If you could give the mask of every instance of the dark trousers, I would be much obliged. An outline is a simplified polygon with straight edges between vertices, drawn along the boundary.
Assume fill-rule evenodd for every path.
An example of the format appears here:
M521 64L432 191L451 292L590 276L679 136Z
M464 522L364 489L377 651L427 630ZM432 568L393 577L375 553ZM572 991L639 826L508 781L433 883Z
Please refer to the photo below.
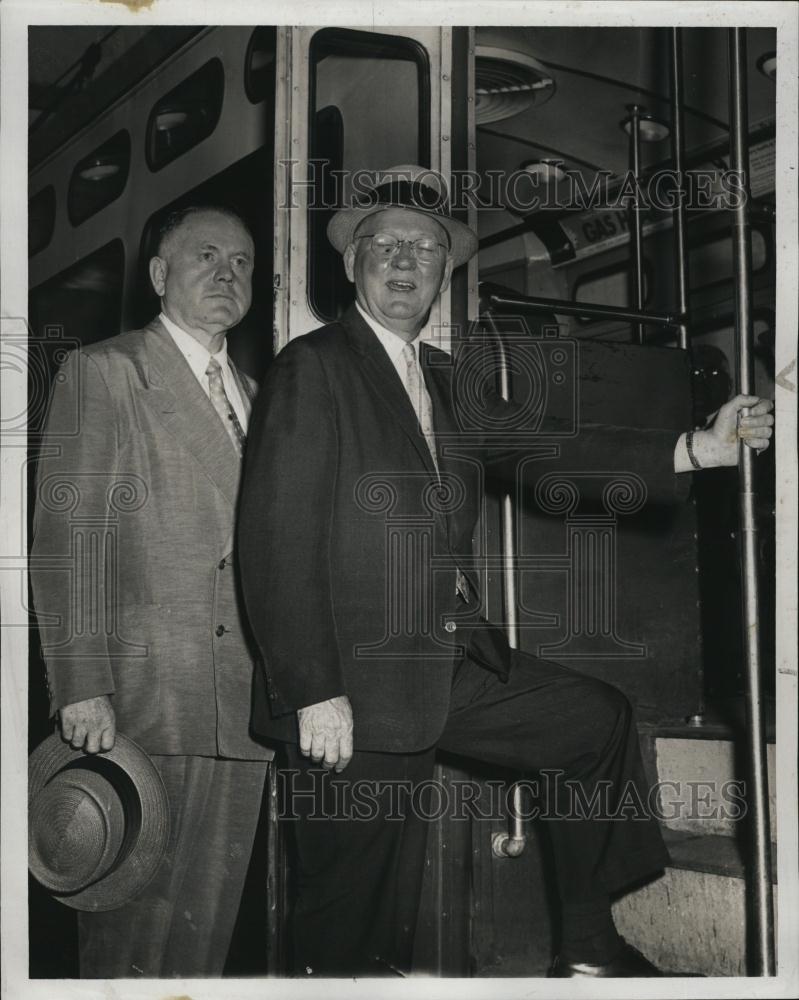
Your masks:
M151 755L168 791L170 810L170 837L164 857L153 879L133 901L109 912L79 913L80 978L204 977L221 976L234 927L253 844L267 769L267 762L228 760L203 757Z
M549 800L540 804L551 837L561 899L576 902L613 892L662 868L669 860L657 822L645 810L648 795L632 707L616 688L559 665L516 652L508 683L466 658L454 672L450 714L437 748L480 761L530 774L545 772ZM321 774L290 744L284 784L288 815L295 814L298 878L293 924L295 971L305 975L370 975L409 971L422 882L427 831L436 804L423 801L429 795L436 748L409 755L357 752L342 775ZM420 786L420 797L404 795L403 785Z

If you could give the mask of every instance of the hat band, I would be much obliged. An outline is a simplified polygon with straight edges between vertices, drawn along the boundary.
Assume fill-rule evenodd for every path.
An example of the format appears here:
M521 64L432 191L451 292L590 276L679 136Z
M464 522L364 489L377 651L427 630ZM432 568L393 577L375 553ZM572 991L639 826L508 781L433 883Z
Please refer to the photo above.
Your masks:
M450 214L447 198L432 187L417 181L393 180L371 189L358 199L357 208L374 208L378 206L407 208L449 218Z

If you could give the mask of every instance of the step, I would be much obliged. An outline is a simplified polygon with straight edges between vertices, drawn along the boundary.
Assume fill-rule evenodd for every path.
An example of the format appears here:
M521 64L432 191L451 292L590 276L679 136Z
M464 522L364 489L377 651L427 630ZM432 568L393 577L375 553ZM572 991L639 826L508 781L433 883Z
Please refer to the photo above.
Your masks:
M620 933L660 968L665 971L701 974L707 976L745 976L751 972L747 967L747 910L746 883L737 875L726 875L689 868L669 867L662 877L622 897L613 906L614 920ZM774 886L774 909L777 913L777 890ZM730 837L716 837L717 841L732 842Z
M747 872L752 870L746 853L750 831L740 790L746 771L746 744L742 713L725 710L707 714L700 726L678 723L641 726L641 743L649 781L659 783L663 831L672 862L662 876L619 899L614 905L614 917L620 932L658 966L667 971L699 973L708 976L745 976L753 971L747 968L748 926ZM767 724L767 772L772 841L776 839L774 726ZM776 914L776 844L772 842L772 881Z
M708 976L747 976L747 912L746 861L737 839L726 835L699 836L682 831L664 830L664 836L673 862L661 877L621 898L613 906L614 919L621 934L663 970L699 973ZM777 906L776 867L776 846L772 844L772 876L775 915Z
M738 740L659 735L654 737L655 766L660 787L660 804L662 820L665 826L673 830L705 835L735 836L746 814L746 765L743 748ZM776 749L773 743L767 745L766 752L771 839L776 840Z

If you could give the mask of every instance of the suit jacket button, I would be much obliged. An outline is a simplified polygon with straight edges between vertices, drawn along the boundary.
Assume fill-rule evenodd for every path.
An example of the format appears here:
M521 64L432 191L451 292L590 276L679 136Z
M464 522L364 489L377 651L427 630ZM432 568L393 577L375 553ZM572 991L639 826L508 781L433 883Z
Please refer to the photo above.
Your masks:
M226 564L226 559L222 558L218 564L218 568L219 570L223 570L225 568Z
M445 622L445 628L446 632L451 633L455 632L457 627L454 621L449 620Z
M218 625L215 630L215 634L219 637L221 637L224 633L226 631L224 626L222 625Z

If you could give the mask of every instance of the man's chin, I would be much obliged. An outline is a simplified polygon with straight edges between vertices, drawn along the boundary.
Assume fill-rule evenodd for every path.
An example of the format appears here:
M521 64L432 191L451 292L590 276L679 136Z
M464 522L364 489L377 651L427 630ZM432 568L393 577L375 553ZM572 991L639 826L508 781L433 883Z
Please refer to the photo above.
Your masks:
M409 320L418 319L423 323L425 312L420 311L419 304L401 299L395 300L388 304L384 312L386 316L394 319Z
M214 327L218 328L213 332L222 332L236 325L242 319L242 314L228 307L220 306L209 310L205 317L205 321L209 328Z

